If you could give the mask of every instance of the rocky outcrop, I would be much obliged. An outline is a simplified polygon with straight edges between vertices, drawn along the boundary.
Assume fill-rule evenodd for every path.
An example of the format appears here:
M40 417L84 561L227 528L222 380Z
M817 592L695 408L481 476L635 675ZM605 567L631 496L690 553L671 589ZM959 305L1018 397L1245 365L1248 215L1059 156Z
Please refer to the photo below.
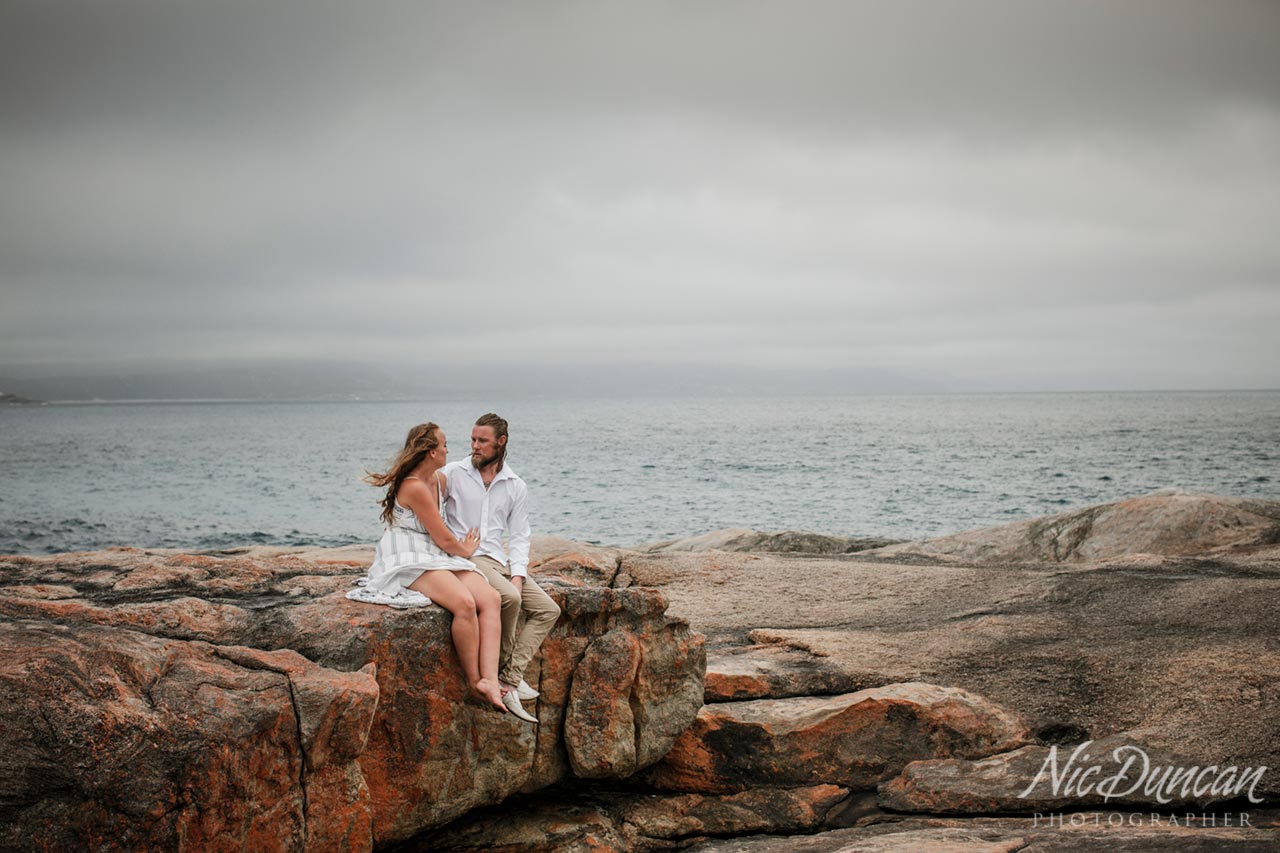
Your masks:
M1030 734L1020 717L965 691L925 684L896 684L846 695L707 704L665 757L645 775L657 788L698 793L724 793L744 790L759 785L795 785L833 784L852 789L871 789L911 761L929 757L981 757L1022 745Z
M323 668L288 650L272 651L159 638L145 634L90 625L63 625L39 619L0 622L0 701L6 711L0 725L0 847L7 850L137 849L369 849L371 802L358 762L373 722L378 695L373 666L345 673Z
M550 795L540 795L511 803L512 807L483 810L454 825L418 838L403 853L440 850L538 850L551 851L590 850L661 851L681 848L709 837L740 835L759 832L810 833L820 828L851 799L849 790L831 784L792 788L762 787L728 795L672 794L594 789L580 792L571 801Z
M912 762L899 776L879 786L879 805L892 811L934 814L1025 814L1068 811L1088 807L1142 807L1151 810L1199 808L1248 797L1265 771L1259 768L1198 767L1194 761L1121 734L1061 747L1036 745L978 760L948 759Z
M1053 563L1083 563L1141 554L1175 556L1238 553L1280 545L1280 501L1223 497L1172 490L1166 490L1133 499L1088 507L1046 517L924 541L893 545L871 552L877 556L911 556L955 558L974 564Z
M850 790L836 785L819 784L799 787L778 787L762 786L736 793L720 795L696 794L663 795L647 794L619 797L614 800L625 836L648 841L684 839L693 836L719 836L766 832L808 832L823 826L833 809L850 798Z
M407 850L505 850L510 851L673 850L716 836L808 832L846 825L879 815L874 793L877 783L899 773L907 756L984 755L1022 744L1028 736L1025 724L1015 715L963 691L922 684L903 684L842 696L723 703L706 706L664 759L641 776L656 788L644 789L633 779L629 789L597 788L540 795L469 815L457 823L417 839Z
M698 625L709 637L708 700L793 695L807 688L824 693L848 684L860 690L909 681L963 688L1024 716L1037 740L1065 745L1128 731L1152 746L1177 752L1200 765L1280 766L1280 736L1273 673L1280 670L1280 607L1280 560L1262 554L1170 557L1136 556L1091 563L989 567L856 556L837 559L709 552L705 554L623 555L620 570L637 583L661 589L670 601L670 611ZM1280 796L1280 773L1270 771L1258 788L1269 798Z
M31 640L11 639L0 655L1 698L26 709L0 725L0 751L24 757L1 763L0 824L19 826L0 843L48 834L56 846L106 826L147 847L149 838L208 838L217 825L240 843L262 840L261 815L242 800L266 797L275 829L264 849L352 849L406 839L404 849L581 850L1274 849L1280 754L1273 672L1280 671L1280 558L1269 503L1167 493L994 531L989 549L913 552L912 546L827 554L710 550L636 551L545 539L534 541L533 561L566 613L529 678L542 692L537 731L465 703L453 654L425 656L422 649L449 649L444 614L388 611L344 601L340 593L368 559L367 549L289 553L276 550L190 555L133 552L8 561L0 569L0 616ZM1090 818L1094 800L1042 790L1021 796L1055 746L1062 757L1089 739L1103 753L1120 744L1140 744L1153 764L1271 767L1253 786L1249 825L1220 823L1240 802L1113 799ZM108 708L89 737L74 713L47 721L35 710L66 694L85 717ZM1173 805L1216 813L1218 826L1168 825ZM119 781L131 755L166 772L139 775L137 795ZM250 761L254 783L230 796L210 776L233 777ZM216 723L180 714L202 701L228 710ZM129 736L144 717L181 738ZM1008 816L1036 810L1067 812L1066 825ZM51 650L37 669L46 693L30 688L36 647ZM705 630L711 642L704 685L701 641L683 620ZM1163 825L1132 825L1131 816L1161 813ZM371 684L379 704L365 722Z
M1045 816L1026 818L879 818L865 825L800 837L767 835L744 838L710 840L688 848L689 853L919 853L924 850L945 853L1025 853L1180 853L1269 853L1276 849L1277 821L1275 814L1251 813L1243 817L1233 811L1230 825L1224 825L1219 814L1212 825L1185 814L1157 816L1108 812L1077 812L1066 816L1061 824Z
M1280 815L1275 810L1146 812L1080 811L1019 817L970 817L904 816L876 812L835 786L756 790L733 795L667 795L588 791L571 800L546 796L525 799L471 815L466 821L426 835L401 849L400 853L424 853L438 850L567 853L594 851L666 851L679 849L702 853L833 853L948 851L979 853L1030 851L1129 851L1133 853L1231 850L1243 853L1269 853L1275 849Z
M121 549L92 554L0 559L0 688L9 714L0 727L0 845L6 849L79 848L103 838L127 838L131 847L202 849L220 844L257 849L364 849L404 839L474 808L574 776L620 778L660 758L702 705L702 636L665 614L666 602L655 590L590 587L542 576L564 614L526 678L540 689L537 728L466 702L465 684L449 640L448 615L438 608L396 610L348 601L343 595L363 561L306 559L293 554L180 554Z
M43 401L29 398L19 395L6 392L0 392L0 406L11 405L48 405Z
M848 554L887 546L902 541L880 537L845 537L798 531L770 533L743 528L729 528L694 536L662 541L642 546L639 550L650 553L695 552L712 551L758 553Z
M708 651L706 675L704 681L704 698L707 703L854 692L862 687L855 677L828 659L803 650L766 642L747 646L724 646Z
M653 586L669 597L671 612L689 619L709 634L706 708L668 756L697 787L720 777L722 767L734 769L742 793L785 784L770 762L742 754L763 750L736 721L723 733L708 721L752 700L861 691L910 681L962 689L1027 718L1027 744L981 758L925 758L890 772L868 805L855 787L815 828L838 826L852 813L858 827L810 836L707 841L696 850L961 849L1273 849L1280 832L1259 818L1280 796L1280 736L1272 673L1280 669L1280 608L1280 553L1269 527L1273 503L1167 493L1081 512L1096 522L1071 548L915 554L907 547L829 556L718 551L614 552L598 572L616 586ZM1097 802L1099 824L1083 824L1094 799L1039 790L1020 799L1055 744L1063 756L1090 738L1103 745L1141 744L1153 766L1268 768L1251 791L1265 803L1245 803L1253 825L1239 826L1239 804L1209 798L1163 803L1138 796ZM1076 827L981 815L1034 813L1035 808L1078 816ZM1172 808L1215 814L1217 826L1168 826ZM618 839L628 839L615 808L595 811ZM1163 826L1107 825L1154 813L1164 816ZM1025 543L1027 529L1060 530L1059 520L1043 519L1009 540ZM818 776L816 781L843 788L851 782ZM784 743L777 752L799 756L803 750ZM725 798L736 794L702 792L698 797ZM642 775L658 777L666 760ZM1014 527L996 530L998 544ZM814 752L837 747L822 741ZM1229 811L1237 823L1221 825Z

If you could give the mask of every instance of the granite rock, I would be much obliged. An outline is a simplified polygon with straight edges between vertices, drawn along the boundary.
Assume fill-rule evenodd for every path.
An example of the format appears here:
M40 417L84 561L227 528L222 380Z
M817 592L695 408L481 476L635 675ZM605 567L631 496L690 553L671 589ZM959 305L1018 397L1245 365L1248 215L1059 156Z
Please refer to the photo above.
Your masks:
M585 776L625 775L660 758L702 705L704 656L701 635L665 613L666 601L658 591L587 586L543 578L564 613L526 676L543 694L531 708L541 722L537 728L470 702L450 639L448 613L438 608L398 610L350 601L343 594L363 569L362 559L252 549L198 554L114 548L97 553L0 558L0 628L19 638L0 647L6 701L29 711L0 727L0 753L18 757L5 764L0 813L10 845L19 849L88 845L130 824L131 846L206 850L205 824L252 848L265 826L279 839L261 849L363 849L393 843L520 791L535 790L574 775L574 761ZM122 784L133 764L155 769L157 780L133 786Z
M638 550L651 553L694 552L710 551L760 553L848 554L887 546L902 541L878 537L845 537L799 531L787 531L771 533L742 528L729 528L695 536L663 541L641 546Z
M1224 497L1174 490L1163 490L1145 496L1083 508L1045 517L923 541L892 545L870 552L876 556L903 556L944 557L982 564L1039 563L1082 563L1140 554L1175 556L1246 552L1280 545L1280 501Z
M879 805L888 810L934 814L1025 814L1067 811L1093 807L1144 808L1149 811L1205 809L1215 803L1235 800L1250 793L1249 784L1238 784L1261 777L1257 770L1216 768L1201 779L1205 791L1197 797L1194 787L1198 772L1204 770L1192 760L1141 742L1124 733L1064 747L1035 745L977 760L949 759L919 761L908 764L900 775L879 786ZM1224 788L1218 795L1208 792L1215 782Z
M1232 825L1202 826L1197 817L1188 822L1185 814L1176 815L1177 822L1171 825L1166 814L1156 823L1147 814L1115 812L1077 812L1066 816L1062 825L1041 818L894 818L877 820L869 824L803 836L765 835L708 841L686 848L691 853L918 853L923 850L939 853L1168 853L1271 853L1280 839L1274 815L1250 814L1248 825L1240 825L1240 814L1232 813Z
M492 850L533 852L583 850L662 851L676 849L705 838L768 832L812 832L823 826L828 816L849 800L850 791L831 784L790 788L763 787L726 795L680 794L593 789L579 793L572 803L551 794L542 794L474 813L458 823L415 839L402 853L432 850Z
M704 706L691 727L682 734L668 754L645 774L657 788L700 793L728 793L760 786L832 784L855 790L871 789L915 759L949 757L975 758L1009 750L1026 742L1029 732L1019 716L963 690L909 682L832 697L813 697L721 703Z
M357 763L373 723L378 694L372 666L346 673L317 666L289 650L271 651L155 637L130 630L29 620L0 621L0 699L6 711L0 726L0 849L241 849L270 850L369 849L372 842L370 794Z

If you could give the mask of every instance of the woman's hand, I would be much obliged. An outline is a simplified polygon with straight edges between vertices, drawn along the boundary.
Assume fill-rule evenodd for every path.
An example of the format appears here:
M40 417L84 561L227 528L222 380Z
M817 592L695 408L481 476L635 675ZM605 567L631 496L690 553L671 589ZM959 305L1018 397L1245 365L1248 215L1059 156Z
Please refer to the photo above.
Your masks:
M474 554L478 547L480 539L478 528L473 528L468 531L465 537L461 542L463 553L459 555L468 559Z

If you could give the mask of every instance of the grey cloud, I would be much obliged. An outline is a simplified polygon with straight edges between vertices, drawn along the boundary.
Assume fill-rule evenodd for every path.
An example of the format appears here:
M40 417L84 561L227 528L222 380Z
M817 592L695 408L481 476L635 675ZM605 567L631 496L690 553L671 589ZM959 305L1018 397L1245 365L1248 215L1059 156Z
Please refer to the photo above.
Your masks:
M1274 3L1090 2L700 4L55 3L8 2L0 11L0 362L157 356L175 348L205 356L358 353L362 359L465 352L465 332L423 325L461 314L511 317L514 328L493 356L539 360L882 364L1000 376L1011 359L1051 381L1067 359L1104 378L1108 364L1166 363L1165 384L1190 370L1187 338L1207 341L1194 357L1215 383L1279 383L1273 325L1279 315L1280 255L1272 233L1280 211L1280 10Z
M1088 2L865 2L596 4L555 2L523 4L273 2L11 2L4 9L5 115L61 121L193 121L202 134L224 128L238 136L247 124L271 126L283 119L324 127L334 106L417 102L420 107L461 118L498 108L555 121L584 112L722 115L758 122L791 119L868 128L921 123L942 130L1108 121L1123 125L1178 120L1227 98L1276 103L1280 63L1273 49L1280 13L1265 0L1208 5L1186 0L1132 0L1123 4Z

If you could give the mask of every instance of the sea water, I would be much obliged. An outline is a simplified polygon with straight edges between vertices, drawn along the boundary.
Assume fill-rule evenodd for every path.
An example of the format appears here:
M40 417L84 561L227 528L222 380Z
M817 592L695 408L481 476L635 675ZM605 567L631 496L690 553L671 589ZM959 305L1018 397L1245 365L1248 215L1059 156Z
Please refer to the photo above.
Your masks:
M1008 522L1174 487L1226 495L1280 499L1280 392L1152 393L903 396L376 402L83 404L0 408L0 553L50 553L120 545L206 549L256 544L335 545L376 541L380 492L360 481L366 470L381 470L398 450L410 425L431 419L445 428L454 460L467 457L471 425L479 414L494 408L511 422L509 465L528 482L533 531L594 542L630 545L728 527L814 531L840 535L922 538Z

